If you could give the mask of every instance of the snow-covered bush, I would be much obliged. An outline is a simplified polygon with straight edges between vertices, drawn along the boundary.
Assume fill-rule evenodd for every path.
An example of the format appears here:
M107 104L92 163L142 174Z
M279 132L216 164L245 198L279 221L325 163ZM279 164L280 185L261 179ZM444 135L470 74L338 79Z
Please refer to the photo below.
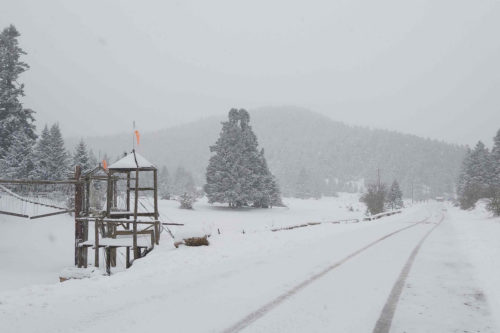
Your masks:
M193 209L193 205L196 200L196 199L195 195L187 193L185 193L179 197L180 207L182 209Z

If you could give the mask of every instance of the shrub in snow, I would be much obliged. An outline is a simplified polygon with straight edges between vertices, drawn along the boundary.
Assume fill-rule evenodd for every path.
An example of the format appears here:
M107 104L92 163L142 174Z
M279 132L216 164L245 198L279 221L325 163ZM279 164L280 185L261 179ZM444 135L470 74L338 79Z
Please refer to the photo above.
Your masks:
M196 197L192 194L185 193L179 197L180 207L182 209L193 209L193 205L196 200Z
M368 212L373 215L378 214L384 212L384 210L387 194L386 184L369 184L367 187L367 191L361 196L360 201L366 204Z

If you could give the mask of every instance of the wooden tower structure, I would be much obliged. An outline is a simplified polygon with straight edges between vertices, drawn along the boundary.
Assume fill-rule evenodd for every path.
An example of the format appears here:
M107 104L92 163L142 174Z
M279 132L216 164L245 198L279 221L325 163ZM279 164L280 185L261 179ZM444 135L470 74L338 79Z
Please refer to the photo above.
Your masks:
M147 254L159 243L162 224L159 220L158 203L158 169L134 150L106 168L99 167L81 176L80 181L85 185L80 187L81 195L75 194L75 207L81 202L81 209L75 209L76 231L75 250L76 266L81 267L87 267L87 248L94 248L94 264L97 268L100 263L100 249L104 249L104 258L108 275L112 267L116 266L117 260L117 250L125 250L126 268L130 267L133 261ZM106 207L93 207L92 202L97 200L92 200L96 188L105 189ZM89 223L94 223L93 239L89 239ZM129 257L131 249L133 254L133 260ZM101 182L100 187L95 184Z

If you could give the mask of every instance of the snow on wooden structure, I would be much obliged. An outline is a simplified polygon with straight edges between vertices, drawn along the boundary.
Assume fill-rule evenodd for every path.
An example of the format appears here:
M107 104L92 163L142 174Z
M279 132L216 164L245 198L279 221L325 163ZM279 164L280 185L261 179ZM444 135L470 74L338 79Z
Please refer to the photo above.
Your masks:
M84 175L86 188L81 190L83 194L75 196L82 204L80 209L75 209L76 214L77 230L83 231L76 236L76 250L77 256L76 263L77 267L87 267L87 248L94 248L94 264L97 268L100 264L99 249L104 249L104 256L107 274L116 265L117 257L117 249L124 248L126 257L126 268L130 267L133 261L149 253L160 240L161 224L158 211L158 197L157 168L134 150L111 165L106 169L96 169ZM101 210L92 207L92 188L91 184L93 180L106 180L106 206ZM89 240L89 223L94 225L93 239ZM154 203L148 202L151 196ZM133 259L129 256L132 249ZM149 197L143 193L150 193Z
M0 179L0 213L25 218L41 218L74 211L75 223L75 266L86 269L88 265L88 249L94 249L93 265L98 268L101 263L100 250L104 250L104 258L107 274L117 263L117 249L125 250L125 268L130 267L134 260L143 257L159 244L162 224L159 220L157 170L155 166L133 150L133 151L111 165L107 169L100 165L94 169L82 172L80 166L76 166L74 177L66 180L24 180ZM28 205L37 212L29 214L26 210ZM54 200L50 200L49 196L60 195ZM17 206L12 210L13 202L17 202ZM44 211L38 212L38 207L42 207ZM89 226L93 226L93 233L90 232ZM2 205L4 201L8 201L3 209ZM132 249L133 259L129 258ZM55 192L54 187L60 187Z

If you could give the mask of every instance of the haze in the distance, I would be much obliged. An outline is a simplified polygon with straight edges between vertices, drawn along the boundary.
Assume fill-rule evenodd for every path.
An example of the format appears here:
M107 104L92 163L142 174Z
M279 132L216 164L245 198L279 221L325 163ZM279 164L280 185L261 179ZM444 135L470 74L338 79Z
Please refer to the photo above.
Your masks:
M163 128L214 114L224 114L231 106L253 108L272 105L294 105L306 107L350 124L384 128L458 143L471 144L480 139L489 143L500 123L500 2L491 0L479 1L395 1L199 1L48 1L2 0L0 22L2 28L13 22L21 33L21 46L29 53L24 59L32 68L21 77L26 86L25 105L36 110L39 126L45 122L59 122L65 135L84 136L110 134L129 130L134 119L144 131Z

